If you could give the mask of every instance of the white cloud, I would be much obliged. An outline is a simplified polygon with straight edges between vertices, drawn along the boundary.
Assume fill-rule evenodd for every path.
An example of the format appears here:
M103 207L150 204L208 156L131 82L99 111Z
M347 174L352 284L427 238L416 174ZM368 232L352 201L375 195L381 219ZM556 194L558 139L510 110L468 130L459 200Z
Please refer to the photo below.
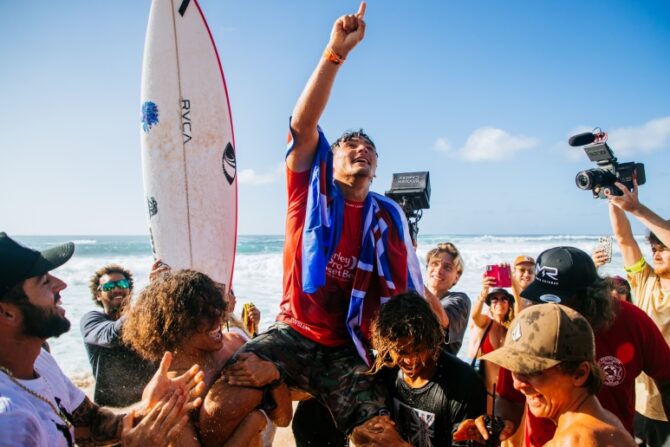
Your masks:
M537 139L523 135L513 135L504 130L491 127L482 127L474 131L468 138L464 146L458 150L458 157L470 161L494 161L512 158L517 152L535 147L539 142Z
M654 119L640 126L613 129L609 134L609 142L617 155L631 155L642 152L647 153L670 146L670 116Z
M264 173L258 173L253 169L244 169L238 172L238 180L239 184L256 186L261 185L266 185L276 183L284 172L284 168L285 164L282 162L277 165L274 169Z
M451 152L452 148L451 144L446 138L440 137L435 142L433 146L433 149L439 152L446 153L447 153Z

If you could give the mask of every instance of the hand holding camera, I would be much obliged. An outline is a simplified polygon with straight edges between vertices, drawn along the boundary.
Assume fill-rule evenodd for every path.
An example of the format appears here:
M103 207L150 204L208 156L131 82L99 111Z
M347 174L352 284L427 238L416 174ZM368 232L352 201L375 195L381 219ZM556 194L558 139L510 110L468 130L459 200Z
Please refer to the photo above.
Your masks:
M493 278L493 282L489 284L489 287L507 288L512 286L512 280L511 269L509 264L498 264L494 265L486 265L486 271L485 276L488 277Z
M585 190L591 190L594 198L611 198L615 196L623 196L625 192L634 191L637 198L637 185L643 185L646 180L644 167L642 163L631 162L619 163L612 150L607 143L607 133L603 132L599 127L592 132L588 132L572 136L569 140L569 144L574 147L584 146L584 150L591 161L596 162L598 168L581 171L576 175L575 181L578 188Z

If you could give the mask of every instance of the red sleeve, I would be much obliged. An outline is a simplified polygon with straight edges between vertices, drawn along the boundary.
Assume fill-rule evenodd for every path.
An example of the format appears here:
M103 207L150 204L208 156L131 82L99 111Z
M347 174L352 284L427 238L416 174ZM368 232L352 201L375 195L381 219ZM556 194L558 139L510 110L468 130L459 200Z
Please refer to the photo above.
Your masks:
M635 316L636 321L632 323L640 330L643 340L643 372L653 379L660 382L670 382L670 351L670 347L653 320L643 311L635 306L628 303L621 303L632 308Z

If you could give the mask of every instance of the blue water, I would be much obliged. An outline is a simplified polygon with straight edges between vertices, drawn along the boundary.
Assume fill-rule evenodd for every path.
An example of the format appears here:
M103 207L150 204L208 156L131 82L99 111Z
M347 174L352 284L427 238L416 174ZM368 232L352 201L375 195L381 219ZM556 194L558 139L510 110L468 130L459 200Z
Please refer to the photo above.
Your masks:
M89 373L90 369L79 331L79 320L84 313L96 307L88 290L87 281L95 270L105 264L114 262L122 265L134 272L137 292L148 283L148 272L153 261L149 236L25 236L16 238L29 246L42 249L67 241L74 241L76 245L75 256L54 273L68 283L68 288L62 293L64 306L73 328L58 339L51 340L52 351L62 368L70 375L79 376ZM466 292L472 299L478 295L481 287L481 276L487 263L512 262L517 255L529 255L535 257L542 251L548 248L561 245L571 245L591 253L600 235L520 235L506 236L484 235L426 235L419 237L417 253L423 265L426 252L439 242L451 241L460 249L465 262L464 274L453 290ZM283 236L239 236L234 278L234 285L240 309L243 302L252 301L262 311L261 329L269 326L277 314L281 296ZM622 260L615 243L612 262L601 269L601 274L623 274ZM646 256L651 254L647 244L641 236L638 240Z

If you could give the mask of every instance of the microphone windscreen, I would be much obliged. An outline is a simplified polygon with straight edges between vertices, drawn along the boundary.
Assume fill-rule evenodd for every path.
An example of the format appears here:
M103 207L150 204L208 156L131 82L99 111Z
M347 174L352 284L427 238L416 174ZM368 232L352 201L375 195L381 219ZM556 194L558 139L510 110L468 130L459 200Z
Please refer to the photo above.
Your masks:
M595 133L589 132L578 134L570 137L568 142L570 146L577 147L586 145L591 143L595 141L596 137Z

